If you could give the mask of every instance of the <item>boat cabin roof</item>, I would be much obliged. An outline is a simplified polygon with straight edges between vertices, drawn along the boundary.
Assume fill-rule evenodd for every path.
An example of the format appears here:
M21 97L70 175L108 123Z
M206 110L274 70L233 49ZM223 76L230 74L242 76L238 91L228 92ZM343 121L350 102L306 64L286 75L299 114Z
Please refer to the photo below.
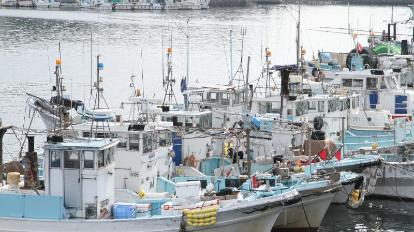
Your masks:
M79 138L75 138L77 139L65 139L64 142L52 143L46 143L44 147L45 149L56 150L60 149L69 150L67 149L76 150L83 150L87 149L102 150L111 147L116 146L120 140L114 139L92 138L84 138L86 139Z
M211 115L213 113L209 111L188 111L178 110L180 111L175 111L163 112L159 114L162 116L183 116L198 117L207 115Z

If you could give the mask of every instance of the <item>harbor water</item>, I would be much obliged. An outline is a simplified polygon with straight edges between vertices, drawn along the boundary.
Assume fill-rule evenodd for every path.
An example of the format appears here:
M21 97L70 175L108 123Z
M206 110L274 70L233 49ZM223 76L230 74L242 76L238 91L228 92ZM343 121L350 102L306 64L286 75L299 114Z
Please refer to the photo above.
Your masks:
M122 101L126 101L131 92L129 87L131 75L136 76L136 81L147 97L161 97L163 93L162 82L164 57L168 46L173 48L174 76L176 80L175 88L178 99L181 99L179 82L187 73L187 65L189 69L189 85L218 84L228 82L231 70L235 73L239 68L242 41L244 42L243 57L243 72L246 73L247 56L251 57L249 76L251 80L258 79L263 61L262 57L264 48L269 48L272 52L272 64L288 64L295 63L296 39L297 5L243 8L214 8L203 11L144 11L140 12L80 11L13 9L0 8L0 114L3 124L28 127L30 123L30 116L26 106L27 92L48 99L51 95L51 86L54 81L54 59L61 57L64 80L69 95L88 103L91 83L91 75L95 79L95 56L100 54L104 67L102 74L105 99L110 107L116 109L120 107ZM380 34L392 17L398 23L398 33L403 34L401 38L410 38L412 32L409 25L405 23L412 14L408 7L394 7L394 14L390 6L301 6L301 43L306 51L306 58L309 59L320 50L336 52L347 52L355 47L356 42L367 45L367 33L370 29ZM414 203L400 200L380 200L368 199L360 209L350 209L340 205L331 206L319 231L414 231ZM15 158L19 150L19 144L14 138L14 133L8 133L5 140L4 151L7 161ZM42 121L36 116L31 128L42 128ZM354 40L348 28L363 31ZM246 28L246 34L243 41L240 28ZM187 36L189 44L189 60L187 64ZM230 29L233 35L230 41Z

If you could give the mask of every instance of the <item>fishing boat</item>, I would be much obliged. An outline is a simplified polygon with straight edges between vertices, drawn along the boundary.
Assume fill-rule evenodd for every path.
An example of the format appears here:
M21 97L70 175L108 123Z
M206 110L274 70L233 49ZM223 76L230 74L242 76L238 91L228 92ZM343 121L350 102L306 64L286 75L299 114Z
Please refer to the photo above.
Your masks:
M204 203L199 200L193 204L183 205L171 203L176 208L175 213L149 215L141 216L131 212L136 206L122 211L124 203L115 203L114 176L114 152L119 141L115 139L97 139L93 138L85 139L76 138L66 139L57 135L48 137L48 141L44 146L45 157L44 168L44 190L37 187L36 182L31 182L30 188L23 189L19 187L20 177L17 173L8 173L8 185L2 187L0 191L0 215L1 231L17 230L22 231L55 231L57 227L62 231L111 231L115 230L130 231L176 231L184 226L187 231L251 231L256 228L262 231L269 231L287 199L298 196L293 190L277 196L263 197L253 194L241 200L230 203L224 207L220 207L217 201L210 203ZM205 204L211 206L211 212L217 212L210 222L201 224L192 222L183 209L192 209ZM197 188L191 196L197 198ZM115 219L110 216L111 209ZM191 213L196 214L197 209Z
M200 181L205 188L212 187L218 193L228 190L230 188L238 188L246 192L257 191L266 195L279 194L290 189L294 189L298 191L301 196L300 200L285 206L273 227L279 231L317 230L319 227L335 195L342 187L338 175L317 176L307 177L303 174L290 174L286 172L280 176L275 176L259 174L255 174L250 178L239 176L230 176L226 177L220 176L207 176L199 172L190 171L191 168L187 168L181 171L182 176L178 176L169 181L165 180L161 180L160 190L174 192L174 183L193 181ZM213 158L205 161L210 162L214 162ZM210 164L210 169L215 164Z
M285 2L282 0L255 0L254 2L259 5L271 5L282 4Z

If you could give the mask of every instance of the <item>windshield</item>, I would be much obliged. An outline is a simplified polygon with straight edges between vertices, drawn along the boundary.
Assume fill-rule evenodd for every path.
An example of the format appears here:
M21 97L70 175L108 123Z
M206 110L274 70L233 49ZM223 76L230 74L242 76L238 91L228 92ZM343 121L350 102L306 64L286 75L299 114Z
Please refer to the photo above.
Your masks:
M324 52L320 52L319 54L320 58L320 62L323 63L328 63L332 61L333 61L332 55L330 53Z
M390 90L391 89L399 89L400 85L399 85L398 81L395 76L386 76L385 79Z

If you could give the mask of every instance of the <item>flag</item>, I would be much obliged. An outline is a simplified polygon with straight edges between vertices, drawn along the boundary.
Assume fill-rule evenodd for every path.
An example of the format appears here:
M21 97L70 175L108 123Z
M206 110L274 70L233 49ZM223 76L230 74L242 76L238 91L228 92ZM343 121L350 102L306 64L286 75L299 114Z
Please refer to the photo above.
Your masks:
M335 152L335 156L338 161L340 161L342 157L341 152L341 148L340 148Z
M327 161L327 154L325 150L326 149L322 149L319 154L320 158L325 161L326 159Z
M361 44L359 42L357 45L357 51L358 53L362 52L363 48Z

